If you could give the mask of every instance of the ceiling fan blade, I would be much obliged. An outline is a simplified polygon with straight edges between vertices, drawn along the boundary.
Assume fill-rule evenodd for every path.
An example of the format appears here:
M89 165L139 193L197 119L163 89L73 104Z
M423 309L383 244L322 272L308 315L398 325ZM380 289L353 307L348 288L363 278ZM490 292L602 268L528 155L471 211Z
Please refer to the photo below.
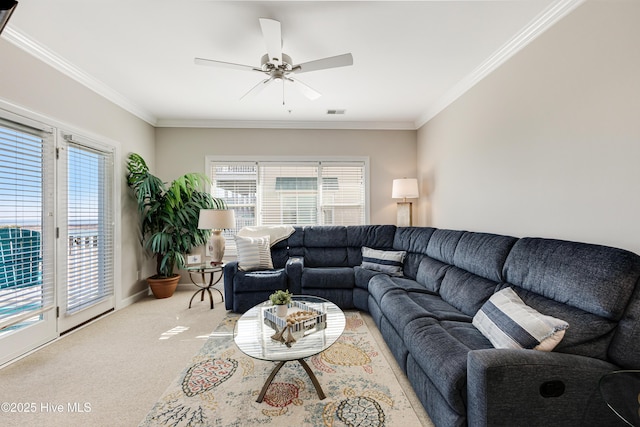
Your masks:
M291 78L292 77L287 77L287 80L291 81L294 85L294 87L310 100L315 100L321 97L321 94L309 86L299 80Z
M351 53L349 53L340 55L307 62L293 66L293 71L297 74L307 72L353 65L353 57Z
M201 65L219 67L226 68L243 70L250 71L258 71L262 72L261 68L257 68L252 66L232 63L220 61L201 58L196 57L194 60L194 64Z
M273 78L269 78L262 81L261 81L250 90L241 97L240 100L242 100L245 98L249 98L254 97L259 93L273 81Z
M259 19L269 58L269 62L280 64L282 61L282 44L281 23L275 20L264 18Z

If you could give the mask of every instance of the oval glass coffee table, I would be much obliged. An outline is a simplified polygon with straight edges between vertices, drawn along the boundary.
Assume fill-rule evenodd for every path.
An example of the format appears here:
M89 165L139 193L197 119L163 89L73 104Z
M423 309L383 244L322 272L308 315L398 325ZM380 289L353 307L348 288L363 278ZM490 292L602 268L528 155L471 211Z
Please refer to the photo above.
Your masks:
M344 314L340 308L331 302L319 297L302 295L295 295L292 299L303 303L311 308L326 314L326 322L318 324L311 329L295 334L296 341L289 345L271 338L277 331L274 324L265 320L265 311L273 307L271 303L267 301L251 308L238 319L234 331L234 340L239 349L248 356L257 359L278 362L266 381L258 397L257 402L262 402L268 388L276 375L285 363L291 361L298 361L304 369L311 380L321 401L326 397L315 375L304 359L322 352L334 344L344 331L346 321ZM300 310L296 308L290 308L289 312Z

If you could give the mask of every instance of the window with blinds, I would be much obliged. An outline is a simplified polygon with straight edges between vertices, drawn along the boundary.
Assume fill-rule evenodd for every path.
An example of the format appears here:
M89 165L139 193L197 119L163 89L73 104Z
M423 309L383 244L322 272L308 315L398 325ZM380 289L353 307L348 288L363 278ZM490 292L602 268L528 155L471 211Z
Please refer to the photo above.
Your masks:
M301 225L308 225L321 224L318 220L319 194L318 181L319 164L294 164L290 165L284 164L271 164L260 166L260 183L261 187L260 208L260 221L258 225L278 225L282 224Z
M113 152L100 150L74 142L72 137L67 136L67 215L67 293L66 312L70 313L90 306L113 294L114 279L113 275L114 251L113 212L112 204L113 196Z
M0 334L40 321L44 312L54 308L54 268L53 245L48 243L53 232L51 218L46 212L52 212L54 172L52 163L54 144L51 130L31 127L0 119Z
M233 230L226 230L227 245L226 254L235 255L235 245L233 241L233 235L244 226L289 224L294 225L356 225L365 224L367 216L366 179L366 161L264 161L252 162L211 160L209 169L212 182L212 194L225 200L229 208L235 211L237 228Z

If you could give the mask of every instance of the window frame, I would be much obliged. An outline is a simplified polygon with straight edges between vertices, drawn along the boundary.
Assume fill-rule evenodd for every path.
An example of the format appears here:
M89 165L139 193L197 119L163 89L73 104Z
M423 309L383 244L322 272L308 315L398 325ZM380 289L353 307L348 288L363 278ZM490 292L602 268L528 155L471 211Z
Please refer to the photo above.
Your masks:
M364 220L363 225L370 224L370 158L367 156L262 156L206 155L204 167L208 177L212 178L211 172L213 164L228 163L240 163L257 165L270 163L282 165L284 164L293 166L297 164L307 164L316 163L320 165L325 164L329 164L329 166L336 166L360 163L363 165L364 173ZM226 256L236 256L235 246L233 240L233 233L226 231L227 247ZM261 200L256 200L255 206L256 222L259 222L260 208ZM322 209L318 209L317 221L321 221L321 216L325 215ZM260 185L259 179L260 171L259 168L256 172L256 179L257 185ZM256 188L256 195L260 192L260 188ZM213 186L212 184L209 191L213 193Z

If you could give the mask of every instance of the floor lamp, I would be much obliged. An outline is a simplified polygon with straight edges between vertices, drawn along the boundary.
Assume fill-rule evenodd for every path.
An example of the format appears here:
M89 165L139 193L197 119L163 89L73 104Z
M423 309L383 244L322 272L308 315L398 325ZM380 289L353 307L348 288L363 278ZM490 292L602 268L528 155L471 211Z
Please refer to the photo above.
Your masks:
M397 202L397 226L412 226L412 203L405 200L408 198L419 198L418 183L416 178L405 178L401 179L393 179L392 198L402 198L403 202Z
M198 229L212 229L212 234L208 243L208 247L211 255L211 265L221 264L224 254L225 248L225 238L221 234L223 229L231 229L236 228L234 210L201 209L199 215Z

